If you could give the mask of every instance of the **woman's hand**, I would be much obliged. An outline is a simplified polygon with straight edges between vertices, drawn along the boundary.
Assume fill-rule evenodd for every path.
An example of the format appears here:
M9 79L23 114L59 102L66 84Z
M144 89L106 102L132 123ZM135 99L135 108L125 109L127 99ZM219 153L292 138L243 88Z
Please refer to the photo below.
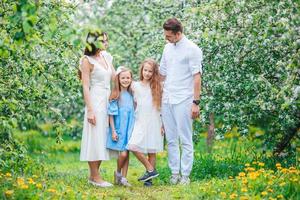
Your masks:
M93 111L88 111L87 116L88 122L92 124L92 125L96 125L96 119L95 115Z
M117 131L112 131L112 140L114 141L118 141L118 136L116 132Z

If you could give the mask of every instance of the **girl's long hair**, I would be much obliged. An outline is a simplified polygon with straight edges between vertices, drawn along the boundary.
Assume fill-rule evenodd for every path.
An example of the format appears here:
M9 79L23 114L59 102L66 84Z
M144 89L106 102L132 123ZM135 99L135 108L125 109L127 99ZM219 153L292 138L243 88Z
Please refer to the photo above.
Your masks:
M143 79L143 70L144 66L146 63L152 66L153 70L153 74L150 80L150 85L152 96L153 105L158 109L156 110L160 110L161 106L162 92L161 82L160 84L159 68L158 64L154 59L148 58L141 63L140 68L139 76L141 82Z
M124 72L129 71L131 75L131 80L133 77L133 75L131 70L125 67L122 67L122 71L118 74L115 76L113 88L110 95L109 100L110 101L114 100L118 100L120 96L121 88L120 79L119 81L120 75L120 74ZM128 92L132 94L131 87L131 83L128 87Z

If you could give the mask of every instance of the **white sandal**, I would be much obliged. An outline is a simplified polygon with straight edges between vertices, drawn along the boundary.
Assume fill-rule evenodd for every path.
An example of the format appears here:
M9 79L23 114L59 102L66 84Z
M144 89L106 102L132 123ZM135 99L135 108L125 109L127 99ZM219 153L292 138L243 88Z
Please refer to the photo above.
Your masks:
M111 187L114 185L108 182L104 181L100 183L90 180L88 180L88 183L93 185L94 186L106 188L104 187Z

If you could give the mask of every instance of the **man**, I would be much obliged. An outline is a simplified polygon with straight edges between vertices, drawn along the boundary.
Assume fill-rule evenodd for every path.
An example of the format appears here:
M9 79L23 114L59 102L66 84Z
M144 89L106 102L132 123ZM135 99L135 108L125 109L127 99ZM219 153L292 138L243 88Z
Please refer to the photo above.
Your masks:
M165 38L170 42L165 45L160 64L160 72L162 79L164 82L162 104L162 119L165 129L168 148L168 163L172 173L170 180L170 184L178 184L186 185L190 183L189 175L192 169L194 154L192 136L192 121L199 116L199 107L201 86L202 62L202 52L200 48L191 41L187 39L183 33L182 23L175 18L170 18L163 24ZM181 146L181 156L180 153L180 144Z

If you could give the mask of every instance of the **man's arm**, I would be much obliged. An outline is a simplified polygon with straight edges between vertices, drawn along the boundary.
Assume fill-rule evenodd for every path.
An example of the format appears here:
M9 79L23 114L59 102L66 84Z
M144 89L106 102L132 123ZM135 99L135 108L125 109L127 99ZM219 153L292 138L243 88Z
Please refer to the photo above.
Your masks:
M198 73L193 76L194 82L194 100L200 100L201 88L201 75L202 74ZM200 110L199 105L197 105L194 103L193 102L192 109L192 118L194 119L198 117L199 117Z
M194 88L194 96L192 108L192 114L191 114L193 119L197 118L199 115L200 110L199 107L199 103L201 92L201 84L202 66L202 62L203 58L202 51L200 48L196 47L191 52L191 56L189 61L189 65L192 73L193 74Z
M162 57L160 63L159 72L160 76L160 80L161 82L165 81L166 76L167 72L166 66L165 53L165 47L162 54Z
M194 84L194 100L200 100L201 90L201 75L202 74L198 73L193 76Z

